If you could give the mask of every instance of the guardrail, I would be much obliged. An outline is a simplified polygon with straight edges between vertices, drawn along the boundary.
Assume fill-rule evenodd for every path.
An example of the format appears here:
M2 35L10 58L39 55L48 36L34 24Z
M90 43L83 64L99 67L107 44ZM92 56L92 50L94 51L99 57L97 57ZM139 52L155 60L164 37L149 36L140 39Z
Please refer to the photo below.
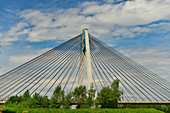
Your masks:
M6 101L6 99L4 98L0 98L0 104L4 104Z
M170 104L170 101L120 101L117 103L122 104Z
M169 104L170 106L170 101L120 101L117 103L122 104ZM0 104L4 104L6 101L7 100L0 100ZM75 104L76 106L77 103L71 103L74 105Z

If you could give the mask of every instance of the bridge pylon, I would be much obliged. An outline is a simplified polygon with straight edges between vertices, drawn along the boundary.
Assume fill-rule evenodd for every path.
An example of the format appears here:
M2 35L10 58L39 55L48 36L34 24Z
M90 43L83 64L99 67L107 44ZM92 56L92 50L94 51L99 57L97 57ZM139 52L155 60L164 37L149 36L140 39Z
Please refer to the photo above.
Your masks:
M84 73L84 60L85 62L84 58L86 58L87 73L88 81L87 79L88 83L88 88L90 88L91 83L93 83L92 75L91 62L90 49L89 38L88 29L86 28L84 29L83 30L82 34L81 49L80 60L79 75L78 82L78 86L82 85L83 80L84 76L83 77Z

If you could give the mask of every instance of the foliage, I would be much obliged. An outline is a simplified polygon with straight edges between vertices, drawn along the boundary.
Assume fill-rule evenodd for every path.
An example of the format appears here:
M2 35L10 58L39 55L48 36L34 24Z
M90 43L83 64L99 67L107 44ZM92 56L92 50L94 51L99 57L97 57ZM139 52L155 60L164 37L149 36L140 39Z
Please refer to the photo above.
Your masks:
M92 82L89 90L88 90L87 103L88 107L93 107L94 105L95 99L94 101L95 95L96 90L94 89L93 88L93 84Z
M42 107L45 108L49 108L50 103L50 99L49 101L48 96L43 96L42 99Z
M82 86L84 85L77 87L74 89L74 92L72 92L74 100L77 104L77 107L75 108L82 108L84 103L86 103L87 96L86 93L87 95L86 86Z
M159 104L155 105L151 104L153 105L136 105L126 104L128 105L119 106L120 109L128 109L141 108L147 108L154 109L152 108L163 111L167 113L169 113L170 111L170 105L163 105Z
M24 101L26 101L31 98L29 90L28 90L22 95L24 96L22 96Z
M63 108L68 109L70 109L71 105L71 104L73 101L72 97L72 93L68 93L65 97L63 103L62 104Z
M28 90L21 96L19 96L15 95L17 96L12 96L6 101L5 106L9 107L20 108L40 108L42 107L47 108L49 107L49 103L50 103L48 98L49 97L45 96L44 97L39 94L40 93L35 93L32 98Z
M50 101L51 105L49 106L52 108L60 108L61 104L64 100L64 92L65 91L61 90L61 86L57 86L55 90L54 91L53 95Z
M66 95L65 96L64 90L62 90L61 86L57 86L54 91L52 96L51 99L48 99L48 96L42 96L38 93L35 93L32 97L28 89L22 96L11 96L7 101L5 104L6 107L21 108L58 108L62 107L69 110L72 103L78 104L76 108L94 108L94 106L99 106L101 103L101 108L117 108L118 102L122 93L118 88L119 86L119 82L120 81L116 80L111 84L111 87L104 87L98 94L98 99L95 100L95 94L96 90L93 88L93 84L91 84L90 88L87 92L86 87L87 86L82 86L84 85L75 88L73 92L71 92Z
M75 109L77 110L73 109L45 109L41 108L35 109L28 109L22 108L18 109L12 108L6 108L5 110L4 108L4 113L13 113L17 112L18 113L22 113L23 111L27 111L31 113L162 113L164 112L160 111L153 109Z
M20 103L22 101L22 97L20 96L14 95L16 96L11 96L6 102L5 104L9 104Z
M112 101L110 101L110 97L112 90L108 87L104 87L98 94L98 99L99 97L98 101L99 99L99 103L101 103L101 108L111 108L112 107L111 103L112 105Z
M122 98L120 98L123 93L119 90L119 81L117 78L111 85L111 87L104 87L98 94L98 100L101 105L101 108L118 108L118 101Z

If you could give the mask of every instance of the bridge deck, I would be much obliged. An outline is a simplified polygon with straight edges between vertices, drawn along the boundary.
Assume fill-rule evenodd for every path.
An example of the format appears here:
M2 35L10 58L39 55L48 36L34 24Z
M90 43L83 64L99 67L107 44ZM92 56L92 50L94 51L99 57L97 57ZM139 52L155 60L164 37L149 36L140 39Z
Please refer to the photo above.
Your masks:
M120 101L117 103L122 104L170 104L170 101Z
M166 104L170 105L170 101L120 101L117 103L122 104ZM0 101L0 105L5 103L5 101ZM71 104L75 104L77 103L73 103Z
M5 101L0 101L0 105L5 103Z

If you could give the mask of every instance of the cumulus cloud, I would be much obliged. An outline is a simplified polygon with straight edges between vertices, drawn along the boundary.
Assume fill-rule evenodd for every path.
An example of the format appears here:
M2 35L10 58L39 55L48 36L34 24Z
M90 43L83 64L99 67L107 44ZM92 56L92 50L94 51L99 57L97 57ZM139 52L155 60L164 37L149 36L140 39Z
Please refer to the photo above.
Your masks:
M122 29L119 29L115 31L112 33L114 37L115 36L122 36L124 38L134 38L135 36L135 34L129 30L125 28L120 28Z
M142 37L152 33L153 34L157 34L158 36L163 34L167 34L167 36L165 36L166 39L170 30L170 23L166 23L166 22L164 23L160 23L148 25L140 26L122 26L124 27L120 26L122 27L119 26L113 29L112 33L112 37L116 37L120 38L118 37L125 38L132 38L139 37L143 38Z
M162 23L148 24L160 20L170 20L170 0L137 0L129 1L121 3L121 0L107 0L109 1L103 4L96 2L86 2L82 3L76 8L63 9L59 9L56 11L49 11L48 9L45 11L36 9L26 9L22 11L18 14L21 19L21 22L14 26L6 33L0 33L0 44L7 45L11 44L11 42L16 41L23 39L27 41L34 42L59 39L66 40L79 34L83 28L88 28L90 33L99 38L104 38L105 40L109 37L109 43L112 37L127 38L133 38L138 35L145 34L153 32L158 33L168 33L170 30L170 23ZM151 56L156 54L156 52L161 53L163 51L155 50L146 50L148 51L143 50L139 52L129 50L132 52L127 54L133 59L137 59L142 65L146 59L146 65L149 61L149 63L155 65L154 62L160 61L160 64L165 64L164 68L168 67L167 62L169 62L168 57L162 57L159 59L152 59L152 57L145 57L150 54ZM29 55L25 54L21 54L19 55L14 55L9 57L9 61L14 64L18 64L23 63L28 60L36 56L38 54L33 54ZM144 57L139 57L142 53L147 55ZM114 2L120 2L119 4L114 4ZM163 69L164 66L160 65L158 66L162 66L160 69ZM167 34L166 39L170 36ZM146 25L141 27L140 25ZM154 58L158 58L157 56Z
M18 24L12 27L11 28L8 32L2 34L1 32L0 40L1 40L0 44L3 45L11 45L11 42L17 41L21 39L22 37L20 36L23 36L29 33L29 29L23 29L29 26L28 24L23 22L19 22Z
M105 37L109 35L111 37L120 35L124 38L132 38L136 36L139 32L146 33L151 31L151 29L147 28L137 27L131 30L125 27L147 24L155 21L162 20L169 20L170 16L170 2L167 0L137 0L123 2L118 0L110 0L107 2L102 4L98 2L86 2L80 3L80 5L76 8L63 9L59 9L56 11L48 11L48 9L45 11L40 10L26 9L20 12L19 15L22 21L8 31L7 35L1 37L10 38L2 42L9 42L18 40L22 37L31 42L36 42L48 40L53 40L60 39L65 40L69 38L73 37L80 33L83 28L88 28L91 33L100 38L105 36ZM110 2L119 2L119 4L113 4ZM153 32L153 28L157 25L151 27ZM165 30L168 27L164 27ZM166 26L168 25L161 25ZM121 32L126 31L123 33Z

